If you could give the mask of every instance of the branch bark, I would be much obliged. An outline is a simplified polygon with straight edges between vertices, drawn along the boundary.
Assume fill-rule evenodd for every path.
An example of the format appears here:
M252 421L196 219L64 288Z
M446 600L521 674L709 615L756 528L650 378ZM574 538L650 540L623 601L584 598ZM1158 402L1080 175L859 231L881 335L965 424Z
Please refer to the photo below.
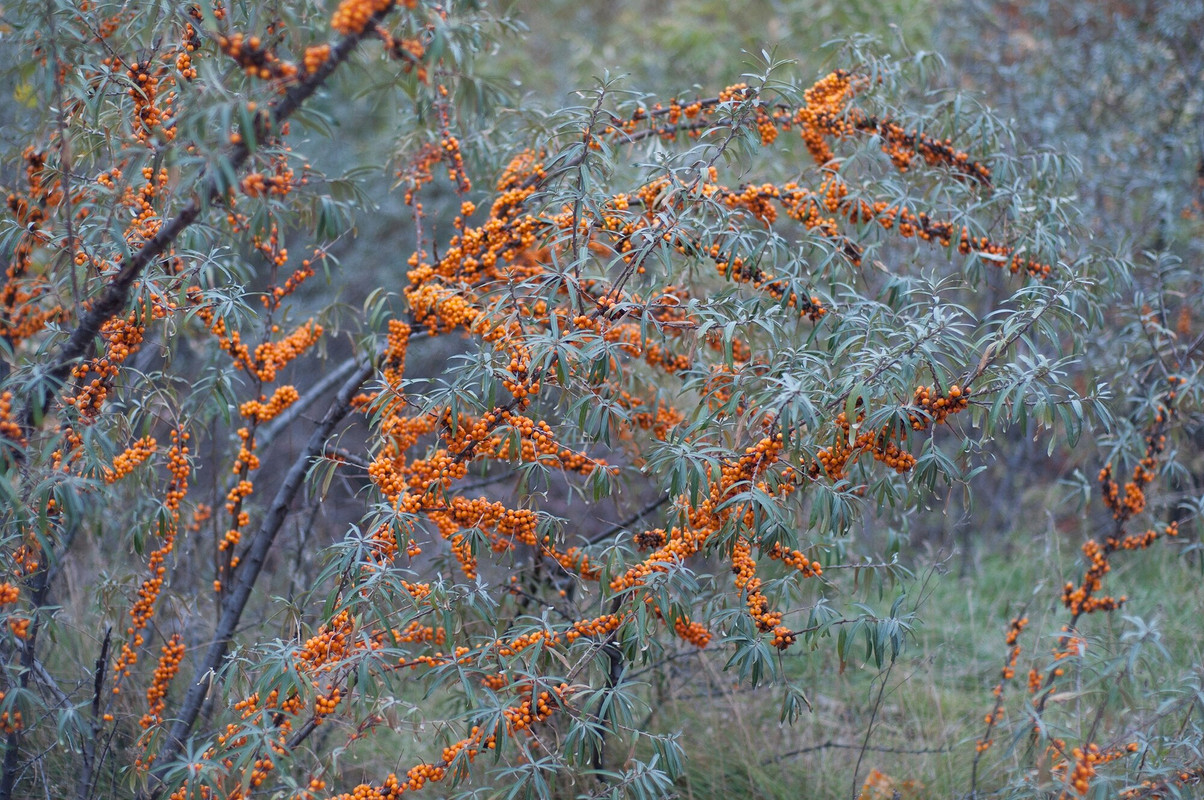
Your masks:
M312 463L322 452L334 429L352 411L352 399L375 369L375 363L368 361L359 367L343 385L324 418L313 432L299 457L294 461L276 494L235 576L235 586L224 605L214 636L204 658L197 668L167 739L155 758L156 769L151 777L157 784L139 797L155 799L167 788L162 782L165 773L181 750L197 719L211 684L211 680L221 669L231 642L268 554Z

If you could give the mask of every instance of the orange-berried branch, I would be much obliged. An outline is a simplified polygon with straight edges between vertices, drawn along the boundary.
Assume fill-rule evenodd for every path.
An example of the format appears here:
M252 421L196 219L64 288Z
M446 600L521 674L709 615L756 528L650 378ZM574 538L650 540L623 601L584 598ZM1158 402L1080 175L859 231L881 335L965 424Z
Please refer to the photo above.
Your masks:
M400 34L384 26L395 0L341 0L329 23L340 38L283 56L274 24L265 35L233 30L191 8L169 52L123 58L114 51L104 66L125 81L129 141L151 160L131 183L116 165L82 188L55 178L44 153L31 148L25 155L27 189L8 204L24 227L0 295L0 333L9 349L51 341L27 396L0 393L3 458L20 465L40 436L55 442L48 469L110 488L153 475L164 503L109 674L112 696L99 710L106 726L151 650L173 553L212 519L214 625L202 636L166 631L137 716L139 798L186 800L202 774L216 774L196 795L246 800L353 704L363 680L460 673L500 702L494 724L466 723L437 758L336 797L384 800L455 776L508 737L543 748L534 731L560 710L576 716L590 660L605 654L610 689L623 669L620 645L644 624L702 649L724 632L669 586L702 556L717 555L731 569L735 616L756 643L785 651L814 630L792 628L768 568L814 585L827 581L821 548L766 537L762 510L799 500L812 486L854 496L876 461L899 477L914 474L914 445L988 393L977 381L987 364L923 365L884 395L893 417L873 414L868 393L827 398L814 423L784 422L781 410L740 395L740 379L766 368L755 331L717 327L703 312L717 286L755 299L802 329L820 331L843 311L796 262L776 267L743 238L801 236L858 268L870 237L918 240L1038 282L1052 270L1025 250L881 191L851 189L843 152L870 140L883 150L883 170L912 178L930 174L978 198L995 189L987 162L857 105L874 83L856 71L832 71L788 104L741 83L711 98L644 109L625 119L596 107L565 153L522 150L487 191L474 190L439 48L439 24ZM327 328L309 315L289 321L290 303L328 253L320 247L290 272L286 227L272 212L308 183L309 165L294 171L286 143L291 119L366 39L372 39L428 90L432 141L417 149L397 174L419 233L400 289L402 308L364 324L386 340L324 379L305 383L288 377L327 342ZM376 505L362 533L362 557L331 572L330 614L283 655L284 672L302 682L286 690L246 691L210 733L202 723L247 608L307 477L325 459L332 475L350 465ZM195 499L199 466L185 415L167 407L155 433L126 431L111 460L89 467L88 439L112 410L155 321L193 328L248 390L232 401L231 447L209 505ZM675 446L706 462L613 535L623 543L604 559L588 545L565 542L532 498L482 493L468 479L527 467L571 486L603 486ZM498 561L517 552L611 606L608 614L573 610L521 632L427 623L442 608L444 585L397 577L427 550L449 552L465 584L484 587ZM201 80L206 49L241 80L266 81L276 93L266 108L238 101L241 123L178 202L175 172L155 156L182 143L177 88ZM207 291L181 237L215 207L267 271L257 329ZM604 147L622 150L654 136L667 144L698 140L696 165L648 173L627 191L602 190L590 203L548 200ZM29 530L12 553L13 577L0 591L7 618L30 666L55 542ZM765 149L797 134L814 163L813 179L741 184L721 180L720 165L744 133ZM407 363L414 340L457 335L475 341L480 383L423 396ZM74 246L54 232L56 218L107 202L130 218L109 252ZM264 499L266 445L336 384L337 392L281 473L274 496ZM420 194L441 168L460 205L446 243L428 252ZM56 304L39 258L64 256L92 282L76 313ZM615 411L604 436L563 423L557 403L580 398ZM8 742L0 800L12 795L25 720L16 711L0 716ZM331 444L355 422L368 430L365 456ZM1108 605L1095 595L1103 569L1087 577L1074 616ZM377 615L358 610L385 583L399 606ZM718 448L695 422L698 409L730 427ZM1135 507L1153 465L1136 474L1116 512ZM386 724L372 712L357 721L347 743ZM676 263L705 265L701 276L654 274ZM323 766L298 795L307 799L327 790ZM1009 635L1008 681L1018 653L1019 620ZM191 674L174 705L171 685L187 665ZM1130 537L1104 543L1102 553L1143 544ZM818 444L802 453L791 440L806 433ZM554 679L541 659L567 665Z

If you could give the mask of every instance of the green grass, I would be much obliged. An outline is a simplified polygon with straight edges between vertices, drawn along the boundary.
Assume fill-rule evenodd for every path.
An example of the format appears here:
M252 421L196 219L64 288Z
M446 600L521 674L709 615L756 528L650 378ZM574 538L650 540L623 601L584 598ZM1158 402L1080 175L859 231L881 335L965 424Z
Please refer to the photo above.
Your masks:
M1021 638L1023 649L1015 680L1006 689L1006 715L980 765L978 790L1001 791L1037 763L1024 756L1028 738L1026 674L1030 664L1046 665L1067 615L1060 602L1061 582L1082 570L1074 543L1035 541L1016 557L984 557L973 576L933 575L919 613L923 623L891 669L849 665L842 672L830 640L812 653L793 652L782 659L787 673L804 688L813 708L792 726L779 723L780 689L736 687L719 653L700 655L689 673L658 687L652 730L679 730L688 761L680 789L683 797L852 798L855 766L861 755L857 786L874 768L898 782L914 781L923 786L914 796L954 798L968 793L976 740L982 735L1006 651L1004 634L1008 621L1024 604L1031 623ZM1069 669L1055 693L1073 696L1051 702L1044 717L1069 748L1095 740L1101 747L1139 739L1140 719L1149 720L1160 689L1167 696L1204 661L1204 644L1194 632L1204 608L1204 593L1199 592L1200 567L1180 555L1178 546L1159 541L1148 551L1116 554L1104 591L1130 596L1121 612L1093 615L1080 624L1090 643L1081 673ZM1138 617L1158 630L1165 657L1147 640L1131 673L1117 674L1140 626L1129 617ZM1134 757L1106 767L1123 781ZM876 720L863 756L870 716ZM875 714L881 681L887 684ZM1166 731L1165 720L1150 729Z

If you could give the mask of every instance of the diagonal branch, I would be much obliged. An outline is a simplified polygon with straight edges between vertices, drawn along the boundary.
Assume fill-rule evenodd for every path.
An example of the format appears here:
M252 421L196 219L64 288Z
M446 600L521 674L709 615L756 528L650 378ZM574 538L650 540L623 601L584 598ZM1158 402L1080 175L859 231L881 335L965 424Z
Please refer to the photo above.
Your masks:
M158 767L152 775L158 784L140 797L156 799L166 788L162 781L173 760L180 752L197 719L211 684L211 679L222 667L230 644L269 552L312 463L322 452L337 425L352 411L352 399L375 370L375 364L370 360L360 366L343 385L328 411L287 473L270 506L237 572L236 583L225 603L212 641L202 661L198 665L167 739L153 761Z
M201 173L201 184L184 207L136 252L124 258L118 271L43 372L23 415L22 425L26 432L40 425L55 397L66 381L76 363L89 354L104 324L125 309L133 286L149 266L168 251L185 230L193 224L209 204L221 199L224 186L221 171L212 164ZM325 62L290 88L285 95L256 117L256 139L261 140L295 113L371 33L369 24L364 32L350 34L338 42ZM234 173L245 165L252 152L247 142L250 132L244 132L241 142L230 147L223 158ZM394 7L392 3L374 15L372 22L380 21Z

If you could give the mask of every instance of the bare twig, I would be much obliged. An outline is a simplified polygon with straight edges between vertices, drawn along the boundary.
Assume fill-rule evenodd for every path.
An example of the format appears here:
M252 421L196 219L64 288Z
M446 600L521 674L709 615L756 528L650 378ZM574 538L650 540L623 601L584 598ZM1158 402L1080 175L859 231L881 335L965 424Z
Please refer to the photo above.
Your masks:
M865 755L869 748L869 743L877 717L881 709L886 687L896 662L893 656L883 676L875 702L872 709L870 718L867 724L864 738L858 753L858 757L853 772L852 790L851 794L852 800L858 800L861 795L858 783L860 769Z
M772 757L761 762L761 766L767 766L787 759L796 756L828 749L843 749L905 755L919 755L942 754L951 752L951 747L923 748L903 748L884 746L876 746L861 744L844 743L828 740L822 743L793 750Z
M589 540L589 544L596 544L622 532L629 529L633 525L665 504L670 499L669 495L665 495L649 504L627 519L596 535Z
M95 746L102 728L101 709L101 699L111 643L112 626L106 629L100 652L94 664L90 727L92 735L85 738L83 745L82 766L77 784L76 800L88 800L92 793L92 783L96 768Z

